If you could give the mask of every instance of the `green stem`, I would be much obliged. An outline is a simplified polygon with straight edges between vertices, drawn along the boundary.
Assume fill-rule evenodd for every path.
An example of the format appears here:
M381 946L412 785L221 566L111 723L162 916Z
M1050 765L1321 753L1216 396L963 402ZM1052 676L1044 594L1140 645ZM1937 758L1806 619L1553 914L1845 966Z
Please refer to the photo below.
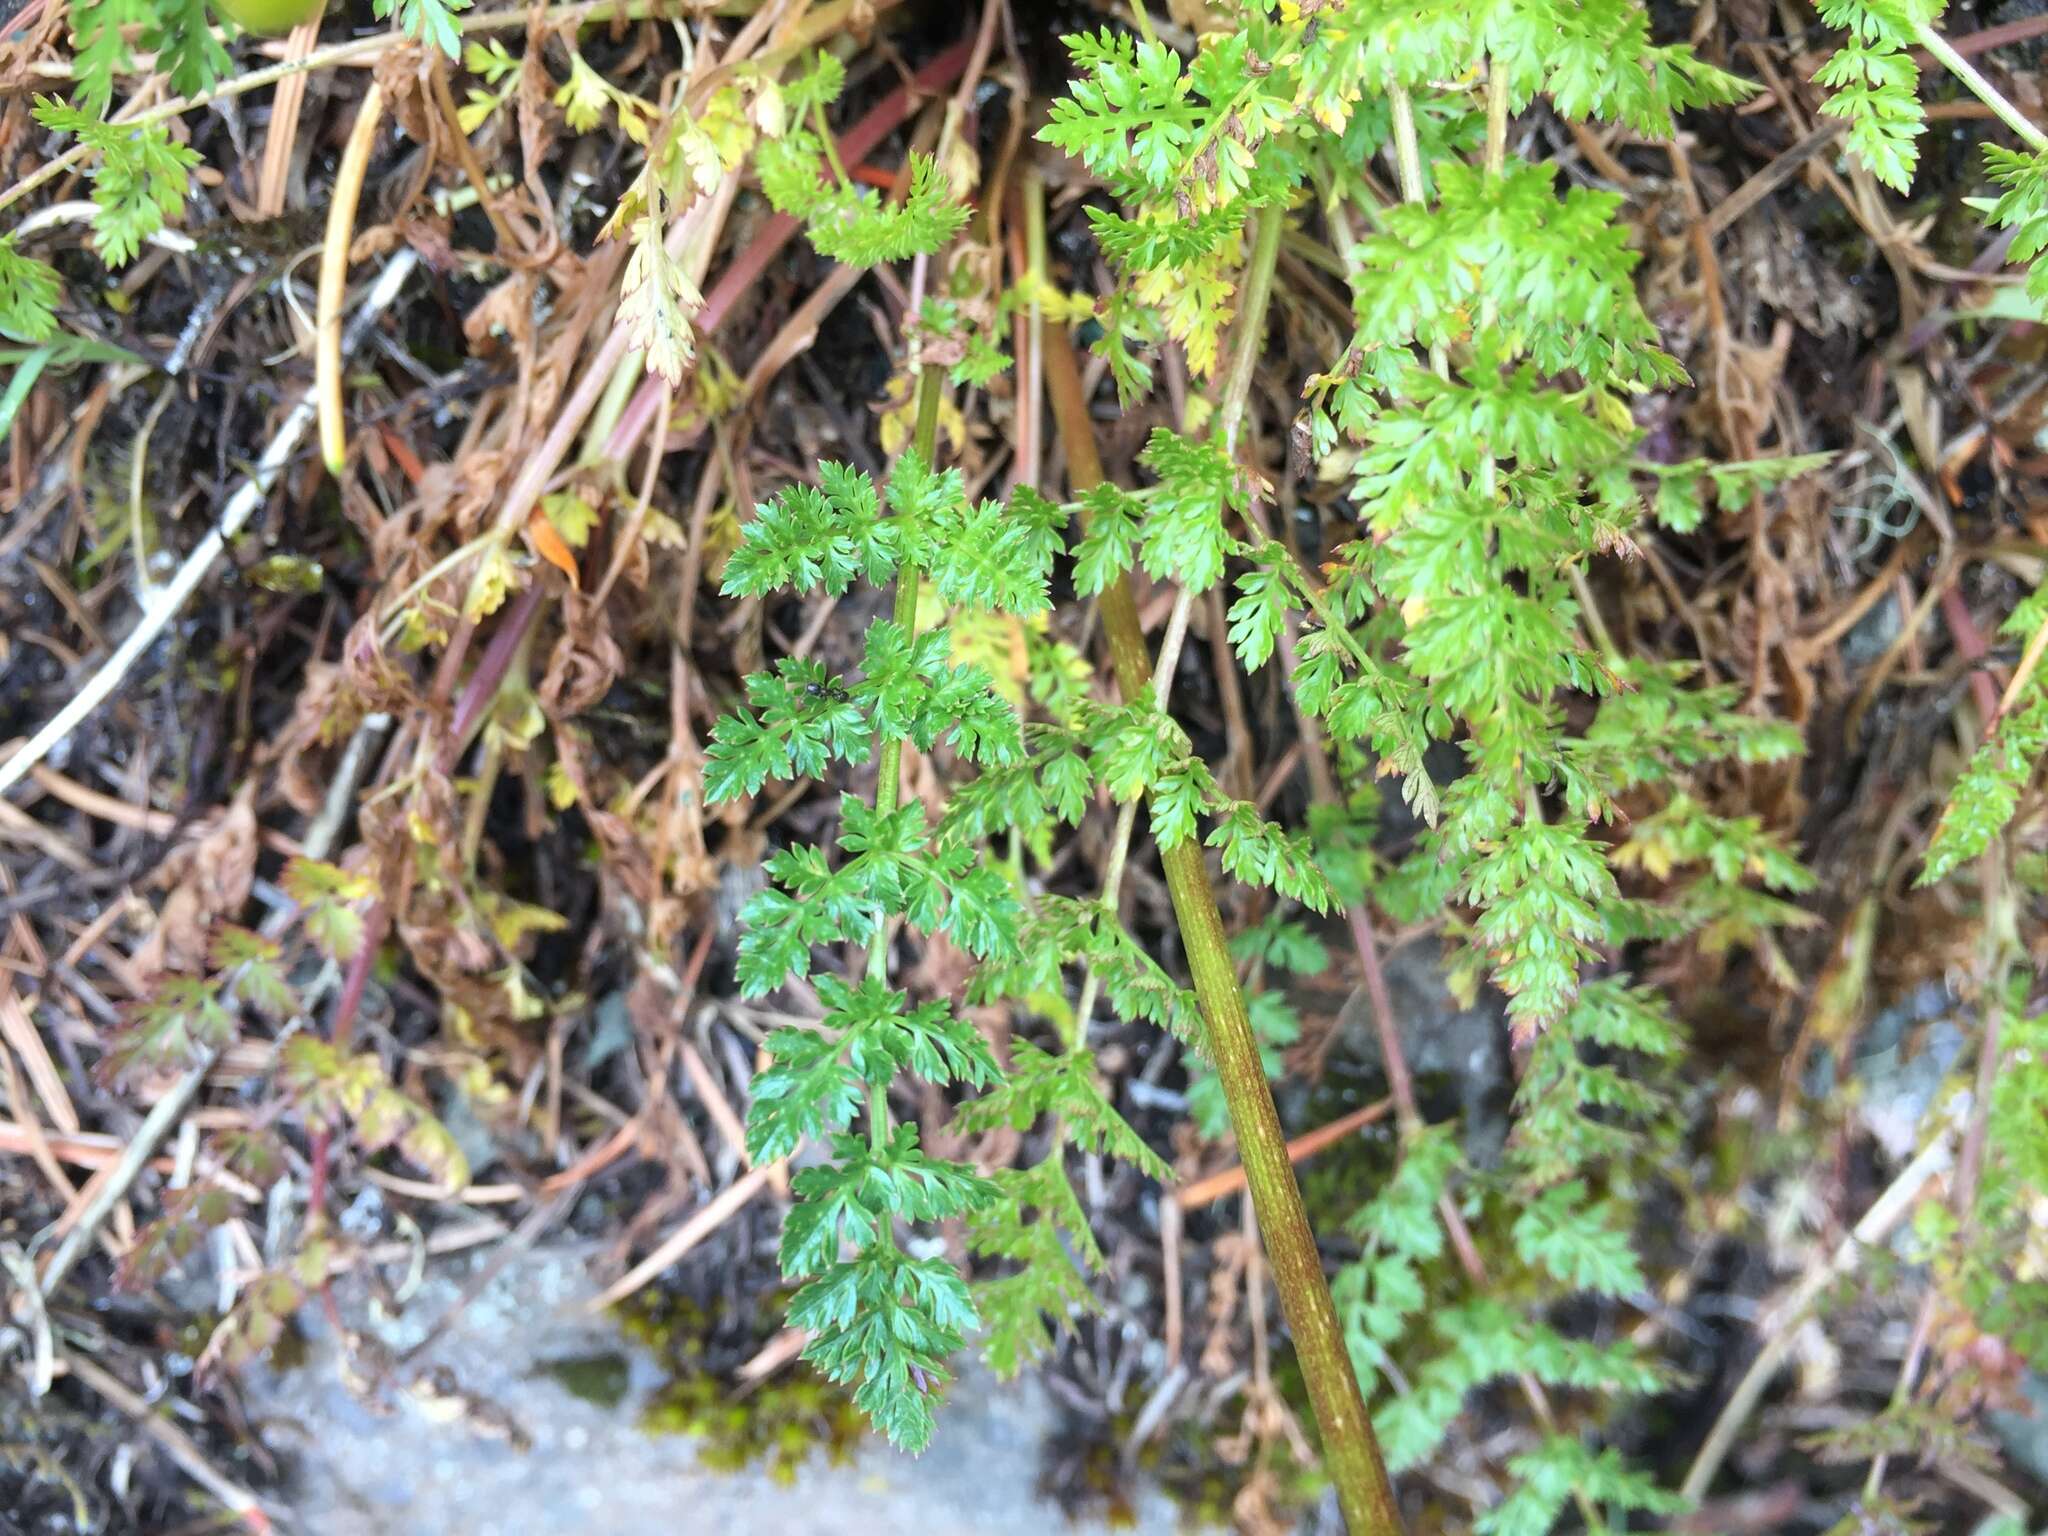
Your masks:
M1262 352L1266 315L1286 221L1284 206L1276 203L1258 211L1254 248L1241 301L1239 334L1219 408L1221 429L1227 453L1234 455L1258 356ZM1193 593L1184 586L1176 597L1162 643L1152 689L1155 705L1164 714L1190 619ZM1101 903L1111 914L1117 910L1121 881L1135 824L1136 801L1121 807L1104 868ZM1077 1015L1078 1038L1085 1041L1087 1024L1100 990L1100 977L1092 968L1086 978Z
M1321 1433L1325 1461L1352 1536L1400 1536L1403 1527L1372 1427L1368 1419L1256 1045L1198 838L1190 838L1161 854L1164 871L1209 1039L1210 1055L1225 1095L1259 1227ZM1063 326L1045 327L1046 380L1065 450L1073 492L1080 493L1104 479L1075 362ZM1102 593L1099 607L1122 697L1140 699L1151 680L1151 664L1128 577L1121 577Z
M2048 134L2026 117L1961 54L1930 25L1923 23L1916 28L1916 40L1982 101L2036 153L2048 154Z
M1486 104L1487 122L1483 165L1488 178L1498 178L1504 172L1509 104L1507 71L1498 58L1489 57Z
M1419 203L1424 200L1422 188L1422 169L1411 96L1406 86L1391 81L1388 88L1392 131L1395 145L1397 177L1403 201Z
M943 369L928 364L919 370L913 449L929 467L935 458L939 408L943 397L945 378ZM894 737L882 744L875 803L877 811L893 811L901 801L902 740ZM906 641L914 638L922 575L916 567L907 563L899 566L891 618L904 630Z
M1264 326L1286 223L1284 203L1276 201L1258 210L1253 250L1240 303L1240 330L1220 406L1221 425L1226 453L1234 455L1257 363L1264 346Z
M623 356L584 429L583 447L578 458L578 466L589 467L603 464L607 457L605 447L646 371L644 353L636 349ZM625 468L622 462L612 465L613 474L623 483Z
M1405 86L1390 80L1388 90L1392 127L1395 144L1397 178L1403 202L1418 204L1425 203L1420 155L1410 93ZM1431 345L1429 352L1432 369L1441 378L1449 378L1447 348L1439 341Z
M945 381L944 370L928 365L920 369L917 387L917 407L913 449L929 465L935 457L939 408ZM885 814L898 808L902 793L902 738L893 736L881 745L874 799L874 809ZM922 575L916 566L906 562L899 566L893 601L892 619L905 631L906 640L914 638ZM887 913L876 912L874 935L866 957L865 971L870 979L886 983L888 972ZM871 1146L879 1152L890 1126L886 1084L877 1084L870 1087L868 1120Z
M836 139L826 119L822 102L813 104L813 124L823 146L826 159L840 187L850 191L852 184L838 152Z

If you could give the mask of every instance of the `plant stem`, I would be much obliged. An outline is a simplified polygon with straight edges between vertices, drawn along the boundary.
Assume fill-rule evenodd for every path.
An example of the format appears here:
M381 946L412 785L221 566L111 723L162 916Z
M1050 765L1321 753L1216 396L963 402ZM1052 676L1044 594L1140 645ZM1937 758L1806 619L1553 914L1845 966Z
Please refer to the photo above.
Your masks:
M1960 53L1930 25L1923 23L1916 28L1916 40L1983 102L2036 153L2048 154L2048 134L2027 118Z
M346 461L346 427L341 370L341 310L357 206L384 106L382 88L373 80L361 101L342 156L330 200L319 273L316 339L316 394L323 459L330 475L341 477Z
M1352 1536L1400 1536L1403 1527L1375 1437L1366 1413L1254 1039L1199 842L1191 838L1161 853L1164 870L1209 1038L1210 1054L1224 1092L1261 1233L1319 1426L1326 1463ZM1046 379L1066 455L1071 488L1076 495L1104 479L1068 337L1062 326L1048 325L1044 332ZM1128 577L1121 577L1101 594L1100 610L1121 693L1126 700L1140 698L1151 680L1151 665Z
M478 204L488 220L499 243L499 253L508 260L526 248L527 242L514 232L490 185L489 178L461 121L448 81L447 59L436 55L428 72L433 100L444 121L458 161L477 196Z
M1286 222L1284 206L1276 203L1258 211L1254 249L1240 306L1239 334L1219 409L1226 452L1233 455L1262 342L1273 279ZM1163 638L1152 689L1155 706L1164 714L1192 612L1193 593L1184 586L1176 597ZM1112 913L1116 911L1124 867L1135 827L1136 801L1121 806L1103 872L1101 902ZM1085 1043L1088 1022L1100 991L1100 979L1092 968L1085 981L1077 1014L1077 1038Z
M822 102L815 102L813 106L813 124L822 145L829 166L837 182L842 189L851 189L852 184L840 156L836 139L826 119Z
M945 380L943 369L928 364L919 371L913 449L929 466L935 457L938 416ZM881 746L875 804L877 811L890 812L900 803L902 739L893 737ZM899 567L893 603L892 620L904 630L906 641L914 638L921 585L920 571L908 563Z
M1505 164L1507 125L1509 111L1508 78L1505 68L1498 59L1489 57L1488 64L1487 95L1487 122L1483 166L1488 178L1497 178L1503 173Z
M1396 168L1400 191L1404 201L1419 203L1425 199L1422 189L1422 170L1411 96L1406 86L1390 81L1388 91L1392 129L1396 154Z
M1388 94L1396 154L1397 179L1403 201L1419 205L1425 202L1421 163L1410 94L1405 86L1390 80ZM1449 377L1447 348L1439 341L1431 345L1429 352L1432 369L1441 378Z
M1257 210L1254 246L1240 303L1240 329L1220 405L1220 421L1226 453L1234 456L1258 359L1263 351L1265 321L1286 222L1284 204L1276 201Z
M927 365L919 371L913 449L929 466L935 456L939 407L946 376L941 368ZM898 808L902 792L902 738L893 736L881 745L874 801L875 810L886 814ZM920 570L907 562L899 566L893 601L892 620L904 630L906 641L914 637L921 584ZM886 912L876 912L874 935L866 956L865 973L870 980L887 983L889 942ZM879 1152L888 1131L887 1084L875 1084L870 1087L868 1120L871 1146Z

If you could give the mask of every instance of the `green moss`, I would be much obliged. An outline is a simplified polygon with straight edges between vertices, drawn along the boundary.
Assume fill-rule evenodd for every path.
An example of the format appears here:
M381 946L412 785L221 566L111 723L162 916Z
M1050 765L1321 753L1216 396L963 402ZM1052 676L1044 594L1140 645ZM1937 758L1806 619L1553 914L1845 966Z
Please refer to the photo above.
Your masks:
M752 1326L737 1329L722 1323L689 1297L641 1294L620 1311L623 1330L655 1355L669 1376L642 1411L641 1424L648 1432L686 1434L696 1439L699 1464L712 1471L736 1471L759 1464L780 1484L792 1485L803 1468L820 1450L834 1466L848 1461L865 1433L865 1420L853 1404L850 1391L826 1381L799 1363L758 1384L741 1382L735 1371L774 1336L766 1319L781 1315L787 1296L766 1298Z
M846 1462L862 1438L865 1423L846 1392L800 1369L745 1393L706 1373L679 1375L659 1390L643 1412L642 1425L652 1433L684 1433L698 1439L698 1462L709 1470L731 1472L762 1464L776 1482L789 1486L819 1449L834 1465Z
M1387 1116L1296 1165L1304 1202L1313 1230L1333 1238L1394 1169L1397 1159L1398 1136L1391 1116ZM1330 1062L1323 1078L1309 1096L1299 1127L1289 1126L1290 1135L1332 1122L1386 1096L1384 1075L1341 1054Z
M630 1362L624 1354L617 1352L603 1352L542 1362L535 1373L553 1379L574 1397L603 1408L615 1408L624 1400L630 1384Z

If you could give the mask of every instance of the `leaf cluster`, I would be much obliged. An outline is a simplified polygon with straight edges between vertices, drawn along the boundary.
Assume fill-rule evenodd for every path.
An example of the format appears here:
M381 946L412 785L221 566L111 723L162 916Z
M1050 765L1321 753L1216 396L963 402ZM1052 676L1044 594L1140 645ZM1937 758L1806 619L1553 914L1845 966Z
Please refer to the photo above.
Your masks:
M1815 72L1814 81L1833 92L1820 112L1848 122L1847 146L1877 179L1901 192L1908 190L1918 161L1918 139L1925 131L1925 112L1918 95L1919 69L1911 54L1919 27L1932 21L1942 10L1942 0L1822 0L1818 7L1823 22L1848 34L1840 48Z
M964 227L969 215L933 156L911 154L902 198L892 201L848 178L825 124L824 107L836 99L844 82L844 69L832 55L820 53L803 75L783 90L783 100L798 120L808 115L816 127L795 126L762 144L756 162L762 191L778 212L803 222L814 247L827 258L862 268L942 250Z
M758 792L770 779L814 778L879 757L892 774L902 746L949 747L989 778L969 809L930 826L924 801L841 794L835 847L782 848L767 861L771 884L745 906L737 976L750 997L809 976L824 1012L816 1028L782 1027L766 1040L770 1063L754 1080L747 1124L749 1154L757 1163L792 1157L811 1144L829 1156L797 1173L780 1255L785 1276L802 1281L789 1320L811 1334L804 1357L833 1380L855 1384L855 1403L899 1446L921 1450L932 1434L932 1401L947 1375L944 1362L980 1324L968 1284L945 1258L913 1258L898 1244L897 1226L974 1216L1015 1198L967 1166L929 1156L914 1125L889 1124L887 1090L905 1073L936 1087L1001 1088L1006 1078L979 1031L942 998L917 1001L887 982L887 926L896 917L997 965L1016 961L1023 910L1008 879L978 848L987 819L1025 814L1033 792L1021 718L982 665L956 664L948 628L912 629L906 611L869 627L857 676L839 677L811 659L789 658L746 679L746 704L718 721L706 765L706 794L715 803ZM844 466L822 465L818 487L793 487L757 511L727 563L723 583L733 596L847 590L855 581L928 583L945 605L975 613L1025 614L1042 610L1062 515L1038 500L1008 518L993 504L970 507L957 471L937 472L913 451L902 456L885 489ZM864 945L870 958L857 978L815 968L820 949ZM795 88L818 107L834 86L813 74ZM1005 1309L1006 1326L1022 1326L1021 1302ZM865 1113L867 1137L845 1133Z
M132 68L135 48L155 56L155 68L168 74L173 91L186 95L208 88L228 70L230 60L212 28L212 20L204 0L83 0L71 8L75 99L84 116L96 121L107 117L117 76Z
M35 120L53 132L76 135L96 158L87 173L91 181L95 211L92 223L95 248L108 267L123 266L138 254L143 244L182 210L191 172L200 162L196 151L172 139L167 124L159 122L136 126L104 122L95 114L40 95L34 105ZM15 284L23 282L18 255L11 255Z

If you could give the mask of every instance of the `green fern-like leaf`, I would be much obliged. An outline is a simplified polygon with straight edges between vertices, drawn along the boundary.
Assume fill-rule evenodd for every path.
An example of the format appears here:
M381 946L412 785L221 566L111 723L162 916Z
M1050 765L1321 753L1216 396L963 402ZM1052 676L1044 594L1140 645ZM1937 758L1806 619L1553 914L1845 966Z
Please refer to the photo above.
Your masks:
M62 292L57 272L47 263L20 252L12 236L0 236L0 335L18 341L35 343L49 340L57 331L55 309Z
M1988 740L1975 751L1957 780L1930 842L1917 884L1928 885L1946 878L1957 868L1982 854L2012 820L2022 795L2048 747L2048 688L2032 685L2023 704L1999 722Z
M2008 261L2028 263L2027 293L2034 299L2048 303L2048 153L2024 153L1993 144L1984 145L1988 173L2006 190L1984 210L1990 226L2016 231L2007 252Z
M108 123L52 98L37 96L34 109L36 120L52 132L75 134L95 154L97 162L88 173L93 183L95 247L108 267L118 267L133 259L145 242L182 211L190 171L200 163L197 152L172 140L167 125L161 122L134 127Z

